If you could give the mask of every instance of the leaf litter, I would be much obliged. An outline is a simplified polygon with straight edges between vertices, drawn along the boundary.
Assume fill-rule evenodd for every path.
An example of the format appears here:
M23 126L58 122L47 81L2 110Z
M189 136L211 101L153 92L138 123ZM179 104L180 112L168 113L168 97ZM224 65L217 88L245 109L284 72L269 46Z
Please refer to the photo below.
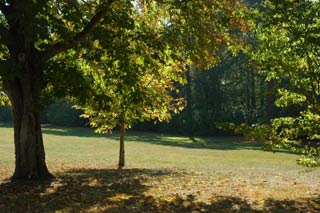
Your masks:
M217 171L198 169L173 169L164 168L160 169L146 168L128 168L121 170L103 165L93 164L54 164L52 171L57 178L51 182L10 182L9 178L12 171L12 166L1 166L0 189L0 211L15 212L127 212L199 212L226 211L240 212L247 211L258 212L262 211L270 212L279 210L286 211L304 211L315 212L320 211L320 192L319 173L302 174L295 176L289 173L276 174L265 172L223 171Z

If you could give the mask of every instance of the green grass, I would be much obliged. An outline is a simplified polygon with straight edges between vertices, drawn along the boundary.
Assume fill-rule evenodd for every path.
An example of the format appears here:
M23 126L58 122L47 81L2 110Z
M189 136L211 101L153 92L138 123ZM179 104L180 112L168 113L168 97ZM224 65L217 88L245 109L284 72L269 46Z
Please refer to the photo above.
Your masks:
M300 171L302 169L296 165L295 161L298 156L286 153L275 153L261 151L259 144L253 142L240 140L239 138L193 138L147 133L134 132L128 131L125 138L126 146L126 162L128 166L148 168L170 167L189 168L208 168L218 170L226 168L245 169L257 169L262 170L267 169ZM65 128L43 127L43 134L45 145L47 161L52 162L79 163L104 163L110 165L116 165L118 157L118 133L116 132L111 135L101 135L94 133L91 129L77 128ZM1 136L0 149L0 162L14 164L13 147L13 133L12 127L0 127Z
M29 185L25 186L9 184L7 179L12 173L14 162L13 133L12 127L0 125L0 208L10 212L20 211L20 205L32 212L36 209L40 212L56 211L72 212L76 211L95 212L190 212L194 209L207 212L218 209L222 211L276 211L280 209L284 211L309 211L314 212L320 210L320 171L304 172L304 169L296 164L297 155L284 152L274 153L262 151L259 144L234 137L212 138L188 137L128 131L125 138L126 156L126 169L121 172L116 170L118 157L118 132L111 135L99 135L89 129L81 128L63 128L48 126L42 127L46 153L46 158L49 168L58 179L49 185L45 184L40 186ZM24 199L20 203L15 201L15 195L18 191ZM40 204L35 206L29 204L38 202L41 198Z

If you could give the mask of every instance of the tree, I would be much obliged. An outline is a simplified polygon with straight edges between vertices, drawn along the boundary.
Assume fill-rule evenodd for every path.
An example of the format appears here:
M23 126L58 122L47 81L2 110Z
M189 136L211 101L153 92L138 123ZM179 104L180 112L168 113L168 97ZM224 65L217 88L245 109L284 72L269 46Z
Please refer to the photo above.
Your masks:
M20 1L2 0L0 3L1 17L0 22L1 64L0 74L4 89L9 98L13 108L14 120L14 139L16 158L13 179L37 179L42 178L46 179L52 177L47 168L45 161L45 155L40 124L39 112L41 108L41 98L43 90L46 87L48 78L47 67L50 62L57 55L77 46L87 39L89 35L96 26L104 17L107 11L111 9L112 0L102 2L58 1L50 1L36 0L38 1L24 0ZM64 76L64 70L56 70L57 74Z
M112 51L113 43L118 41L118 37L113 37L118 29L133 29L135 21L131 15L133 11L137 13L156 6L159 11L153 10L153 14L156 18L158 12L166 12L164 16L159 16L158 21L167 27L153 36L164 34L168 36L166 41L172 52L186 50L185 60L193 61L202 66L212 64L215 59L212 55L218 47L227 43L236 43L237 38L227 32L225 28L237 30L245 26L243 19L237 17L234 11L242 7L238 1L224 1L214 2L210 0L202 1L181 1L177 0L157 1L131 1L127 0L85 1L70 0L66 1L24 0L17 1L9 0L0 0L0 30L1 64L0 75L4 90L8 96L12 105L14 117L14 139L16 158L13 179L46 179L52 177L45 164L45 154L40 123L39 113L48 96L68 97L76 99L80 103L86 103L86 97L93 97L99 101L99 96L92 86L98 80L95 73L104 72L108 75L108 69L102 71L99 65L106 63L106 57L111 64L115 62L108 55L104 55L106 49ZM142 32L139 37L150 36L147 32ZM138 2L143 6L136 11Z
M266 80L275 82L278 86L276 105L281 108L295 107L299 113L291 113L284 116L273 119L266 142L271 147L288 147L296 151L305 153L305 156L298 162L308 166L320 166L320 147L318 142L320 133L319 122L320 124L320 113L319 109L320 99L320 52L319 43L320 21L319 17L320 9L320 1L283 1L265 0L259 15L259 23L257 27L256 34L259 41L259 46L252 56L252 58L262 74L266 75Z
M137 47L135 42L129 42L132 44L125 47L127 52L131 52L128 58L122 58L118 65L114 68L113 72L109 72L108 78L103 81L107 81L101 89L104 93L97 102L96 100L88 101L86 105L77 106L84 110L83 117L89 118L91 126L97 128L96 131L100 133L111 132L118 124L120 128L120 148L118 169L125 167L125 159L124 138L125 130L129 128L137 121L156 120L162 121L167 120L171 117L171 113L179 111L183 108L184 102L182 98L175 98L171 96L177 90L172 82L174 78L180 78L181 82L183 79L182 74L175 64L165 66L161 64L162 56L158 56L150 61L147 66L141 62L149 60L150 55L144 50L143 52L133 51L134 53L128 50L133 46ZM128 41L135 37L129 36ZM125 73L126 79L123 78L123 73ZM108 82L112 79L112 83ZM102 87L99 83L98 87Z
M217 42L211 47L203 46L204 50L200 49L202 44L192 44L192 39L198 40L209 37L228 29L231 23L210 23L222 29L207 29L202 36L190 33L189 31L199 27L190 13L200 6L205 7L210 6L202 3L192 3L178 4L177 8L156 2L148 3L141 1L135 5L137 11L133 11L130 15L135 20L134 27L127 29L118 28L114 36L119 38L118 42L113 42L113 50L103 49L108 57L103 59L105 66L100 65L99 69L108 70L108 75L103 74L96 76L102 84L97 84L95 91L99 91L98 99L94 98L79 107L85 111L84 117L89 118L91 126L95 127L99 133L109 132L119 124L120 130L120 147L118 168L123 168L125 164L124 136L125 130L138 121L156 120L161 121L170 119L172 114L178 112L183 108L184 102L178 93L177 85L185 83L185 68L188 62L194 62L201 66L212 66L217 59L212 54L206 59L199 59L197 54L208 54L209 50L213 54L219 44L222 48L227 46L224 40L229 38L231 43L235 45L238 40L233 40L227 33L220 35L222 40ZM210 20L203 19L203 24L207 24ZM177 15L180 20L174 20ZM181 31L181 29L188 30L187 32ZM188 35L189 39L183 40ZM184 14L178 14L177 10Z
M267 122L266 104L268 96L267 84L264 77L258 74L256 70L250 66L248 59L248 55L241 53L234 57L229 51L223 51L220 58L221 62L216 66L208 70L200 70L194 67L188 71L187 78L189 83L180 87L181 91L188 104L186 109L181 113L173 117L173 121L168 124L163 124L159 127L165 127L170 130L180 129L182 133L189 134L198 134L215 136L221 134L228 134L231 132L222 132L217 128L216 124L223 122L233 122L237 124L244 122L251 124L259 122Z
M137 13L133 12L131 15L135 17L135 25L132 29L118 28L114 36L119 39L113 42L113 49L103 49L105 55L110 57L103 59L104 64L101 63L99 68L103 70L108 70L107 74L101 73L94 77L98 79L95 90L100 92L96 94L83 105L77 106L85 111L83 117L89 118L91 126L97 128L96 131L100 133L111 132L118 124L120 128L120 148L118 169L125 167L125 159L124 138L125 130L129 128L137 121L154 120L158 120L162 121L170 118L171 112L183 109L183 101L179 98L173 98L172 95L176 90L173 81L178 81L183 84L183 70L179 55L170 51L168 44L164 40L163 35L154 36L160 32L162 26L157 24L158 19L154 19L151 9L150 10ZM98 95L98 99L94 98ZM138 5L136 5L138 11Z

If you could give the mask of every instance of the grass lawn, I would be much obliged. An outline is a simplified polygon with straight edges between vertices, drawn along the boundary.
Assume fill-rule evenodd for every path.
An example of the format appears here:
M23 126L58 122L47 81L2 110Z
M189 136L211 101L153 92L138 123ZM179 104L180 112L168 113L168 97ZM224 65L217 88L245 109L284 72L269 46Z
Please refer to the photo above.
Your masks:
M49 169L57 178L51 182L25 182L9 183L8 178L12 175L14 164L13 133L12 127L1 125L0 132L0 212L129 212L199 212L232 211L236 212L251 211L278 212L306 211L315 212L320 211L320 171L305 172L303 168L296 165L295 161L299 156L288 153L273 153L261 151L258 144L238 138L194 138L146 133L128 132L126 136L126 169L122 171L117 171L118 149L118 134L98 135L87 129L44 127L43 129L46 152L46 157Z

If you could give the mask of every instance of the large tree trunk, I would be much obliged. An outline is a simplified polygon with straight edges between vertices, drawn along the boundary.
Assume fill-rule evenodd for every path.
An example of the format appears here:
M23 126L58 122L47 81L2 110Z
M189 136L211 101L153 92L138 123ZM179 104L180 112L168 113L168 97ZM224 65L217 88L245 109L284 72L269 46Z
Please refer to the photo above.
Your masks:
M124 140L125 128L125 124L124 119L120 119L120 143L119 154L119 158L118 169L122 169L125 165L125 155Z
M14 134L15 156L15 171L12 180L25 179L23 180L49 179L53 178L53 175L49 173L45 161L45 154L40 123L39 111L41 87L42 81L41 71L39 72L35 71L31 66L30 68L24 70L20 76L5 82L5 87L8 92L9 97L12 104L14 119Z

